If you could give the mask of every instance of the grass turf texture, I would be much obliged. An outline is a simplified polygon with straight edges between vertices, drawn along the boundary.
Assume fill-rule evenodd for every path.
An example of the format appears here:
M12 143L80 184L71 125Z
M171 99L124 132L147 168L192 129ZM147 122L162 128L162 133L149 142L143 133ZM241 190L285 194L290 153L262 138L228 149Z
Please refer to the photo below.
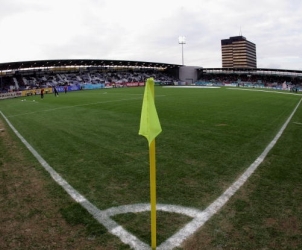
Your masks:
M1 110L16 128L52 167L76 189L101 210L114 206L149 202L149 173L148 148L146 139L138 134L143 88L115 89L72 92L61 95L57 98L49 94L42 100L37 96L1 101ZM155 87L156 104L163 131L156 139L157 175L157 203L172 204L204 209L215 199L251 164L273 138L300 99L298 96L246 91L234 91L227 89L174 89ZM255 171L259 179L253 186L255 194L250 194L243 200L235 200L231 211L238 211L235 218L226 218L237 233L245 225L252 223L254 228L262 228L262 234L267 234L263 221L257 221L249 213L248 204L259 207L264 203L270 211L276 211L277 204L264 202L268 196L264 194L260 199L263 186L267 186L271 196L280 197L271 190L276 184L279 188L281 177L288 192L294 187L301 196L301 189L282 174L289 168L295 167L295 176L301 181L301 164L290 155L293 151L291 146L297 137L301 139L301 126L291 124L294 130L289 136L291 141L284 141L282 147L287 148L288 155L277 154L272 160L272 172L262 174L277 177L268 183L261 179L260 170ZM150 244L150 235L144 230L133 230L137 227L149 229L149 224L144 215L138 215L142 219L135 219L128 214L115 217L130 231L135 231L139 238ZM163 213L167 216L160 216L160 223L165 226L165 232L168 236L177 230L176 223L182 226L186 219L173 223L175 214ZM71 207L59 210L69 223L86 223L80 220L80 208ZM225 243L227 237L207 236L212 244L218 246ZM213 226L215 231L224 210L207 225ZM277 174L274 167L284 166L288 166ZM301 205L301 200L295 203L295 212ZM302 154L298 147L294 157ZM298 117L296 122L301 122L301 117L293 116ZM298 227L301 234L301 221ZM259 208L257 213L261 213L263 209ZM103 229L92 229L98 232ZM301 211L297 216L301 219Z

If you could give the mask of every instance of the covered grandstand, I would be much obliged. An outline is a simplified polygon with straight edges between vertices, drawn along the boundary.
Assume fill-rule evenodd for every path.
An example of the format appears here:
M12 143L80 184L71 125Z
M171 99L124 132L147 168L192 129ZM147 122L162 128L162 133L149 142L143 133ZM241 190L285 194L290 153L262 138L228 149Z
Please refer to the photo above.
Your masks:
M30 61L3 63L0 64L0 76L1 92L21 91L27 89L68 85L95 84L103 84L100 86L135 86L135 83L144 82L145 78L152 77L162 84L173 84L173 81L178 81L179 69L180 65L151 62L112 60L86 60L88 59L70 60L52 60Z
M292 88L296 88L300 92L302 89L302 71L300 70L271 69L267 68L203 68L198 70L198 80L197 84L207 83L212 84L230 84L238 86L254 87L258 87L279 88L283 89L285 84L289 90Z
M50 60L28 61L0 63L0 91L3 93L58 86L70 86L97 85L101 87L132 86L139 86L143 85L146 78L153 77L157 83L164 85L205 85L209 84L254 87L280 88L284 89L285 84L287 90L295 88L298 92L302 90L302 70L296 70L275 69L259 68L206 68L154 62L115 60L97 60L81 59L75 60L65 59L63 60ZM81 87L72 89L74 90L78 89Z

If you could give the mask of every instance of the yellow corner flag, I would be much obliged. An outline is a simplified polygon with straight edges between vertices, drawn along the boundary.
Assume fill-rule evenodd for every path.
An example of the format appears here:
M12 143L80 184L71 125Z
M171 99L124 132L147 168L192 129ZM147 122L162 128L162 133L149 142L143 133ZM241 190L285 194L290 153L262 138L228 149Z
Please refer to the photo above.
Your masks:
M162 131L160 123L158 117L154 101L154 78L148 78L146 82L145 90L143 100L141 117L140 124L139 134L147 138L149 146L150 171L150 193L151 215L151 244L152 250L156 250L156 175L155 152L155 137Z
M139 134L140 135L144 136L148 140L149 146L158 134L162 131L155 105L154 100L154 79L152 78L148 78L146 82L145 90L143 100L141 116Z

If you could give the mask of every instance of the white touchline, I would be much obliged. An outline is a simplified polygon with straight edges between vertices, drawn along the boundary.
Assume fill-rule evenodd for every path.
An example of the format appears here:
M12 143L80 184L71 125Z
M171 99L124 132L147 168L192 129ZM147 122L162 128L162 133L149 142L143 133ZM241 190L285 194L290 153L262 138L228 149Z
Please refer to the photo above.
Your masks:
M260 155L247 169L229 188L203 211L196 209L173 205L157 204L157 210L158 210L183 214L193 218L193 220L185 225L185 226L156 248L159 250L170 250L181 245L186 239L194 233L226 204L228 200L232 197L253 173L262 162L268 153L276 143L282 134L298 108L302 100L301 98L300 100L277 134ZM139 212L150 211L150 204L138 204L115 207L104 210L100 210L91 203L70 185L53 169L21 135L4 115L0 110L0 113L14 132L40 163L50 174L55 181L77 202L83 206L95 219L106 227L108 231L117 236L126 244L136 250L149 250L150 246L141 241L115 222L109 217L119 214L131 212L135 213Z
M185 89L194 88L211 89L213 89L222 88L219 86L210 86L194 85L166 85L168 86L163 86L163 88L181 88Z
M226 89L233 90L249 91L264 92L268 93L283 94L294 95L298 95L302 96L301 95L296 93L282 92L271 90L272 91L267 90L255 89L243 89L234 87L232 88L228 88Z
M77 202L83 206L95 219L106 227L108 231L117 236L125 243L132 247L134 249L149 249L148 245L142 242L135 237L124 229L114 221L104 212L100 210L91 203L83 196L76 190L63 178L42 158L39 154L24 138L15 128L1 111L0 112L2 116L14 132L28 149L35 157L44 168L59 185Z
M183 228L171 237L165 242L161 244L159 249L172 249L180 245L185 239L191 235L197 230L216 213L220 210L235 193L246 181L252 174L262 162L268 153L273 147L281 136L283 132L292 118L300 104L302 100L301 98L291 114L285 122L277 134L274 138L268 145L261 154L247 169L225 192L212 203L201 213L194 219Z

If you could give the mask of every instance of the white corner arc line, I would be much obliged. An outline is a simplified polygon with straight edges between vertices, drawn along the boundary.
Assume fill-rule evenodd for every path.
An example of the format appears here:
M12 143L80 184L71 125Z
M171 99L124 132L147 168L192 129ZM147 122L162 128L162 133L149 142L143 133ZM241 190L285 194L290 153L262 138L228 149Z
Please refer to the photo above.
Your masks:
M246 181L262 162L268 153L276 143L292 118L300 104L302 100L301 98L289 117L283 125L277 134L261 154L247 169L228 189L203 211L192 208L187 208L180 206L158 204L156 209L164 211L180 213L195 218L190 222L185 225L185 226L159 246L156 248L159 250L169 250L179 246L190 236L194 233L226 204L227 202ZM121 241L127 244L132 248L138 250L149 250L150 246L142 242L110 218L110 216L123 213L132 212L141 212L150 210L150 204L146 204L126 205L101 211L91 203L70 185L53 169L21 135L0 110L1 114L8 124L19 138L45 169L49 172L52 177L73 199L84 207L95 219L106 227L108 231L117 236L121 239Z

